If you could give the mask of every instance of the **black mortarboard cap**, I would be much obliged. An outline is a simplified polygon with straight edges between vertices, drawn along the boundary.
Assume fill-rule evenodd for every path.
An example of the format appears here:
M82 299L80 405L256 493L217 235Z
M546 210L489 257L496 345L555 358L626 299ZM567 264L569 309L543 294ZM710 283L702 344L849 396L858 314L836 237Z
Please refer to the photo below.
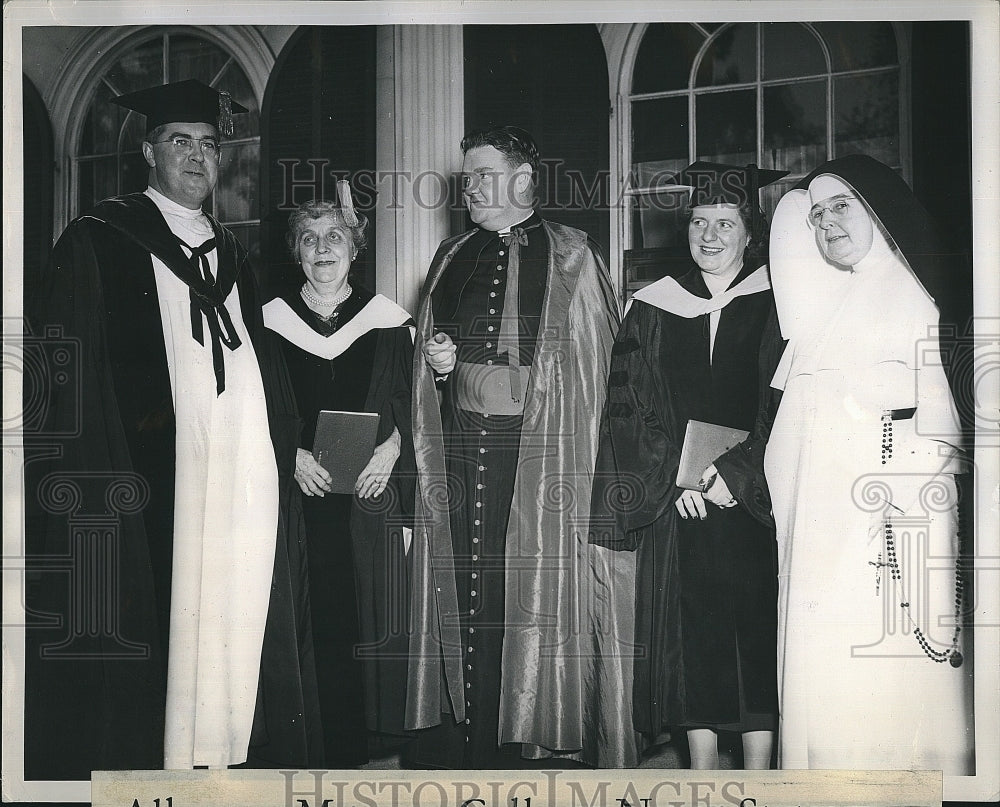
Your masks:
M231 136L233 132L232 115L249 112L247 108L232 99L227 92L217 90L197 80L192 79L149 88L117 97L113 102L146 116L146 132L150 131L163 124L172 122L203 123L216 126L223 136Z
M758 193L759 189L772 183L787 175L789 171L763 170L752 164L742 167L701 161L697 161L681 171L675 179L675 184L689 186L691 190L690 206L721 204L730 204L741 205L751 201L755 207L758 203Z

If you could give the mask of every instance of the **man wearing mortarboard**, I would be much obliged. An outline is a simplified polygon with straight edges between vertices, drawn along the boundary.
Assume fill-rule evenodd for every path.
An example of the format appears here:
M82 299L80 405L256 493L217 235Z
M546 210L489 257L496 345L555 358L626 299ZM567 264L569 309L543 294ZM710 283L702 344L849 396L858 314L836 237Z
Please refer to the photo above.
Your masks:
M78 435L59 439L55 458L26 465L27 541L39 567L69 552L74 518L115 509L119 514L110 549L93 539L72 557L74 581L84 561L107 564L108 586L70 585L64 575L48 574L27 611L58 616L57 626L28 628L26 644L26 779L88 779L93 769L312 765L310 719L316 712L315 676L302 604L305 593L294 484L295 409L262 317L245 247L201 207L217 185L223 136L232 134L232 116L248 110L208 85L190 79L121 96L115 103L146 116L146 135L140 147L150 170L146 191L106 200L70 224L57 243L29 315L37 330L57 326L80 347L80 397L52 395L46 426L53 435L67 419L79 418ZM73 513L52 505L45 476L67 480L78 496ZM111 492L110 479L133 497L126 505Z
M777 716L776 667L776 577L774 532L763 468L763 451L774 404L768 390L782 347L765 259L766 225L757 190L788 173L700 162L686 168L665 190L687 202L688 269L646 286L633 296L614 346L593 499L592 542L636 552L637 573L633 718L648 745L663 741L668 733L686 732L692 768L719 768L717 732L730 731L743 735L743 768L768 768ZM748 438L704 469L699 490L683 487L678 473L688 424L692 420L751 433Z

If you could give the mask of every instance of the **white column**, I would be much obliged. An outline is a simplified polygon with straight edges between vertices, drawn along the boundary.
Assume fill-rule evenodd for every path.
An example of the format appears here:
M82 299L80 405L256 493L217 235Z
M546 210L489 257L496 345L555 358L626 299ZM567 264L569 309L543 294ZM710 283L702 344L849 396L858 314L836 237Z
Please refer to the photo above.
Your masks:
M376 220L378 229L376 283L377 291L390 297L415 314L419 291L437 246L450 233L448 179L461 165L460 141L464 130L464 86L463 39L462 26L397 25L380 29L378 40L377 84L377 158L379 171L385 178L380 181Z
M647 27L647 23L600 23L598 27L607 57L609 76L609 96L612 100L613 112L610 121L610 196L612 203L610 213L611 223L607 257L612 280L620 296L625 285L623 251L631 248L629 197L624 195L625 183L631 169L631 106L629 99L632 70L641 39Z

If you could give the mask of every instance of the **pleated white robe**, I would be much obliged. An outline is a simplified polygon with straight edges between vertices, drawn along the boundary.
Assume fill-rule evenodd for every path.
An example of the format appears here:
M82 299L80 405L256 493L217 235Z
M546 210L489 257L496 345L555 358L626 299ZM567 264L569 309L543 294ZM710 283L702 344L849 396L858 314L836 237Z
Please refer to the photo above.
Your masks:
M192 336L189 288L154 256L153 263L176 420L176 468L173 551L164 760L164 769L217 768L245 762L254 712L264 629L268 609L278 514L278 480L259 366L242 318L238 293L234 287L225 304L242 345L234 351L224 348L226 390L217 396L208 326L202 346ZM173 233L190 246L198 246L214 234L202 212L185 209L149 188L147 193L157 205ZM213 276L217 276L217 253L208 255Z
M970 664L957 669L926 657L913 632L918 625L936 651L947 652L953 635L957 539L955 481L958 422L936 340L937 309L898 256L884 246L850 272L842 271L823 299L822 318L808 338L792 339L772 384L784 392L767 448L765 468L773 502L779 554L779 635L780 767L830 769L925 769L957 775L970 773L973 735L969 700ZM914 408L915 416L892 421L892 452L883 465L883 411ZM893 581L885 526L891 518L893 544L901 578Z

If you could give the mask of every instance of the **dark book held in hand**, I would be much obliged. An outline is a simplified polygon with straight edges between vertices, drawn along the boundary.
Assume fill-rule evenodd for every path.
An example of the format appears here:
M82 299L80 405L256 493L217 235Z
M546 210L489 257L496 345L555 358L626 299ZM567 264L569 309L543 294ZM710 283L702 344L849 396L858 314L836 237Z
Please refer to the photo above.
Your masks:
M353 494L358 476L372 458L376 444L376 438L379 416L373 413L321 410L318 416L313 451L314 458L332 476L331 493Z
M706 470L716 459L727 451L745 440L750 435L747 431L689 419L687 425L679 463L676 486L687 489L701 490L701 480Z

